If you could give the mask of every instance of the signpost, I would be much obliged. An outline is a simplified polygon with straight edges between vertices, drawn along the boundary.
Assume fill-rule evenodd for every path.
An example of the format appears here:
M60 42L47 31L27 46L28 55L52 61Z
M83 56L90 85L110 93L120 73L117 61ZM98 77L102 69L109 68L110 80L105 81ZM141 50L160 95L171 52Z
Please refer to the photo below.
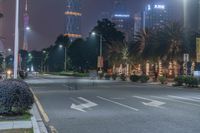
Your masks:
M101 74L102 70L102 69L104 65L103 61L104 63L103 58L103 56L98 56L98 68L100 68L99 72L100 71Z
M196 77L200 77L200 37L197 37L196 40L196 63L197 61L196 67L194 73L195 78Z

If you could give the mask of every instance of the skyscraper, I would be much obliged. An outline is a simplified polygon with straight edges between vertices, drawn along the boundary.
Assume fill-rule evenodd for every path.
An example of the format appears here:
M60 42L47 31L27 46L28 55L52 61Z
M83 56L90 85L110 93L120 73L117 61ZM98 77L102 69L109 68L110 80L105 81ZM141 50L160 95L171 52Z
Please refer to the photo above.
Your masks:
M131 41L132 37L134 33L133 34L134 30L134 22L133 18L127 9L126 6L125 0L115 0L114 2L114 6L112 16L111 15L112 22L116 24L116 28L120 31L126 34L125 35L127 41Z
M72 41L77 38L81 38L82 37L81 32L81 15L82 17L81 9L81 5L80 0L66 0L66 9L65 13L66 17L66 22L65 35L69 37L71 41Z
M28 48L28 32L30 29L29 25L29 21L28 6L28 0L26 0L25 3L24 18L24 37L23 46L23 50L26 50L27 52Z
M200 0L184 0L183 3L184 1L183 5L184 15L184 27L187 28L191 29L192 30L200 30Z
M151 1L146 5L144 13L143 20L145 25L143 25L147 28L154 28L162 26L163 24L169 21L169 15L168 6L161 0L159 1Z

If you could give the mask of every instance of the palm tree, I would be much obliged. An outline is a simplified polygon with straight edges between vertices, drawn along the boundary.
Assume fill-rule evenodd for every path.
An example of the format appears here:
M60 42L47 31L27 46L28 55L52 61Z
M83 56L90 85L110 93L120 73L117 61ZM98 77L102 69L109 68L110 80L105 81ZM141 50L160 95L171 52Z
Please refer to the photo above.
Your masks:
M122 55L123 43L118 41L115 41L111 43L112 44L107 45L107 50L108 48L107 53L107 58L109 61L111 66L116 65L120 65L122 62Z
M159 32L158 40L160 44L160 45L159 49L161 58L165 61L169 60L171 61L175 60L179 60L182 59L183 52L184 48L183 41L183 35L184 31L181 25L177 22L172 22L174 23L169 23L165 25L164 26Z
M157 47L155 40L156 33L156 29L150 29L146 28L145 30L141 30L139 33L138 31L134 37L134 41L135 40L132 44L131 46L130 44L130 53L131 57L137 59L139 61L144 61L144 59L147 60L151 60L157 55L155 51Z

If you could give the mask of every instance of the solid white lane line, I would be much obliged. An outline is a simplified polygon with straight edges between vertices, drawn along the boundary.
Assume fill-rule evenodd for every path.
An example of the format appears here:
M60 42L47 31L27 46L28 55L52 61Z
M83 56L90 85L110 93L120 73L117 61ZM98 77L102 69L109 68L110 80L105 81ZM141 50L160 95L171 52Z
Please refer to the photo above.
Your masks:
M172 98L186 100L196 102L200 102L200 100L191 99L191 98L182 97L178 96L169 95L167 96Z
M200 105L198 104L187 102L182 101L174 99L167 98L155 96L150 96L156 98L170 101L175 102L180 102L178 103L186 104L194 106L200 107Z
M127 105L114 101L111 100L100 96L96 96L100 99L111 103L113 103L120 106L130 109L131 110L138 111L140 110Z

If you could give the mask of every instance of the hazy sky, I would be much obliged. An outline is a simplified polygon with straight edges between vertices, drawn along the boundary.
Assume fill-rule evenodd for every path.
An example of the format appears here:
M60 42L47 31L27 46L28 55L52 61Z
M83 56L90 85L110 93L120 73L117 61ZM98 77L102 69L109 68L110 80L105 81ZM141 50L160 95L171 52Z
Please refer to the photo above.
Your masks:
M65 21L64 10L65 12L65 0L28 0L29 2L30 25L32 30L29 34L29 48L38 50L42 48L46 47L54 43L55 40L58 35L64 33ZM82 32L84 36L87 36L88 32L92 29L96 22L101 16L101 12L111 12L113 7L113 0L82 0L82 10L83 14L82 19ZM8 47L13 47L14 29L14 22L15 0L5 0L0 4L3 8L4 17L3 20L4 25L3 26L3 35L6 39L5 38L4 43L8 49ZM126 0L131 13L140 11L146 0ZM20 20L23 21L23 10L24 0L20 0L21 2L21 6L20 11L21 15ZM23 37L23 25L21 25L20 33L21 41ZM22 43L19 44L22 45Z

